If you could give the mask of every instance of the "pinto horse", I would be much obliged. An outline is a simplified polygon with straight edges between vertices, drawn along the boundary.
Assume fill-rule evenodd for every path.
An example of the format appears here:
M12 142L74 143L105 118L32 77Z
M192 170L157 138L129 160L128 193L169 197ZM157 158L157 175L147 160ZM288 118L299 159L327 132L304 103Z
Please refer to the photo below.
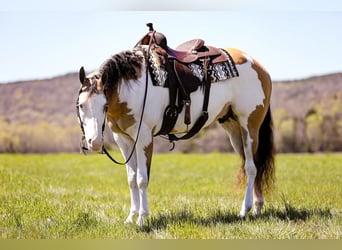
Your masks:
M83 66L78 74L81 84L77 105L77 110L85 142L85 147L95 151L101 152L103 148L103 130L105 121L113 132L114 138L126 162L127 173L131 199L130 213L124 223L131 223L138 214L137 224L142 225L149 212L147 194L153 149L153 138L161 128L164 112L169 103L169 91L165 88L153 85L150 74L146 69L147 63L145 56L140 46L114 55L104 62L96 72L86 75ZM264 203L263 192L270 188L274 181L274 158L273 129L270 106L272 82L268 73L260 63L244 52L234 48L226 49L235 63L239 76L212 84L208 108L209 116L204 128L226 116L220 123L227 133L234 149L242 158L242 170L246 184L245 194L239 216L244 218L254 205L253 214L259 215ZM191 94L191 116L194 120L201 115L203 99L203 92L200 88ZM182 118L185 112L183 108L170 134L185 134L194 124L185 125Z

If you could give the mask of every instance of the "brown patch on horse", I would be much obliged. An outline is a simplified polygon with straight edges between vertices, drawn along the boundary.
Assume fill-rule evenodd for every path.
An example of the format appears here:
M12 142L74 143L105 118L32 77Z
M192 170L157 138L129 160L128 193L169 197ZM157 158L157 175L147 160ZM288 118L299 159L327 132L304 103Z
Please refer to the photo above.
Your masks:
M274 160L275 151L273 137L273 126L270 108L270 100L272 88L272 81L269 74L259 62L253 59L252 67L256 72L262 86L265 97L263 101L263 105L258 105L254 111L250 115L248 119L248 127L251 133L251 137L253 138L253 149L254 161L257 168L257 174L254 186L254 191L256 195L262 196L262 190L266 191L266 192L271 190L274 184L275 175Z
M245 57L243 54L244 52L238 49L234 48L227 48L229 49L225 49L228 51L236 65L240 65L246 63L247 61L246 55Z
M254 140L253 145L253 152L254 154L257 150L258 144L258 135L260 127L265 117L267 111L270 104L270 99L272 87L272 82L270 77L268 73L260 63L254 59L253 58L253 62L252 67L256 72L264 93L265 97L263 101L263 105L258 105L255 110L251 113L248 119L248 127L251 133L252 139Z
M118 94L116 93L117 94L113 94L109 102L108 110L107 112L107 116L112 124L112 130L117 133L125 133L124 131L128 128L132 126L136 123L136 121L133 115L128 113L132 112L130 111L132 110L128 108L128 106L126 102L120 102Z
M254 111L252 112L248 118L248 129L250 133L250 135L253 140L253 146L252 150L254 155L257 151L258 147L258 135L259 129L264 118L265 114L265 107L262 105L258 105Z
M259 80L261 81L262 87L265 94L266 100L264 100L264 105L268 106L269 105L272 88L272 81L270 77L270 76L266 70L257 60L253 59L253 61L252 68L257 72Z
M149 181L150 177L150 171L152 159L153 149L153 143L152 141L149 145L144 148L144 150L146 158L146 163L148 178Z

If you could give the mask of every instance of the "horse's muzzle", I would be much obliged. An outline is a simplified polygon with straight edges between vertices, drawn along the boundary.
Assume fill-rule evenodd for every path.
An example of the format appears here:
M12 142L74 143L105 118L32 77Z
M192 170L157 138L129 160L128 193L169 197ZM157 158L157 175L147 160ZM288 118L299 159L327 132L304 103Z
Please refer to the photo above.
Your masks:
M100 152L102 149L103 145L103 141L101 140L95 140L89 139L87 143L88 143L88 145L89 149L96 152Z
M101 140L95 140L89 139L88 142L84 136L83 135L80 144L80 152L86 155L89 152L87 151L91 151L101 153L103 152L103 141Z

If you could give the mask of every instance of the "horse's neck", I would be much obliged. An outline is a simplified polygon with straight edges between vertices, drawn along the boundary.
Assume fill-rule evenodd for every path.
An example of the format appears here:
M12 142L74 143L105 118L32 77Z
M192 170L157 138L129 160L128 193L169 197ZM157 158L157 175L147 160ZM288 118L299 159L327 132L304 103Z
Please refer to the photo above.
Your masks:
M146 67L142 67L141 72L137 80L128 80L124 81L119 85L117 90L119 102L125 101L126 102L140 102L140 106L141 105L144 98L145 93L146 83L147 81L147 88L151 88L152 86L152 80L150 75L148 71L146 76ZM148 78L145 77L147 76Z

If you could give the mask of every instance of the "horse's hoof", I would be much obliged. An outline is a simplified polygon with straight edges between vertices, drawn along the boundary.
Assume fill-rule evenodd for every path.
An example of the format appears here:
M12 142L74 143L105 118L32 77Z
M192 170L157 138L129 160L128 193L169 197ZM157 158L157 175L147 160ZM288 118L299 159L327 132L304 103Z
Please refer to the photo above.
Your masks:
M260 208L256 208L254 209L253 210L252 215L256 217L260 216L261 214L261 208L259 209Z
M143 226L145 221L145 217L144 216L140 216L140 214L137 221L136 220L136 225L140 227L142 227Z
M134 223L133 222L134 214L130 214L127 218L124 223L125 225L130 224Z
M127 219L124 221L124 225L132 224L134 222L132 221Z
M246 218L247 214L247 212L245 211L240 211L239 216L238 214L239 218L243 219Z
M249 214L247 213L251 210L252 206L246 206L248 207L242 206L241 210L240 211L239 216L240 218L244 218Z
M254 205L253 212L253 216L260 216L261 214L262 209L264 202L255 202Z

